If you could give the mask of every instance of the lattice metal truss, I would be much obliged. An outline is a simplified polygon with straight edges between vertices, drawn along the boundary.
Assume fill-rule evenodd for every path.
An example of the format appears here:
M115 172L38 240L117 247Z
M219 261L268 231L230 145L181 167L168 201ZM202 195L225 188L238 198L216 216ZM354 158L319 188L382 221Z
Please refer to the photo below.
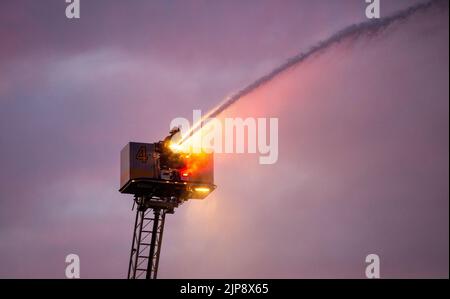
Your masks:
M161 208L149 207L138 201L138 205L135 222L128 272L128 279L155 279L157 278L159 259L161 249L164 226L167 209Z

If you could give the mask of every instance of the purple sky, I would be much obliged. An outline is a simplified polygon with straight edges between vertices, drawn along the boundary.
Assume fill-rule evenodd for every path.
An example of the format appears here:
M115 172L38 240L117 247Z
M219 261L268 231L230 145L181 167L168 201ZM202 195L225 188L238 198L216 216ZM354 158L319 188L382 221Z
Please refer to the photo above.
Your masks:
M71 252L80 255L82 278L126 277L134 215L131 211L131 197L119 194L119 150L129 141L152 142L163 138L173 117L191 117L192 109L208 109L294 55L348 25L365 20L364 1L207 1L81 0L81 20L65 19L65 1L1 0L0 13L0 277L64 277L64 257ZM338 44L244 98L225 114L231 116L275 116L280 118L280 157L277 164L260 166L255 155L220 155L216 156L216 184L220 187L204 201L188 202L167 218L159 274L163 278L185 278L230 277L243 278L364 277L364 257L372 252L380 255L382 277L448 277L449 225L448 8L435 8L386 29L372 38L364 37ZM382 15L387 15L420 1L382 0Z

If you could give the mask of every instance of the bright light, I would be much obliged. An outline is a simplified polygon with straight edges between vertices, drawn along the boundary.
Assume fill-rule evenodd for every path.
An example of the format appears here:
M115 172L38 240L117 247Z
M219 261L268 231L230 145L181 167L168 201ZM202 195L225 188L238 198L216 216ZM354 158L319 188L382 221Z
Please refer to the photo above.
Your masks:
M171 143L169 146L172 151L176 152L181 151L183 150L183 146L179 144L175 143Z
M197 192L205 193L210 192L210 188L206 187L197 187L193 189Z

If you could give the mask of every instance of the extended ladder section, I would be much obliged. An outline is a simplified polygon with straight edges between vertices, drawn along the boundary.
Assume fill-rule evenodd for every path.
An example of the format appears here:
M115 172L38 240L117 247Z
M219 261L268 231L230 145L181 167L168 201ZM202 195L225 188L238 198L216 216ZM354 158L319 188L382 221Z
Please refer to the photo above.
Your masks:
M162 241L164 227L165 217L167 210L162 208L152 208L138 203L138 207L136 212L136 216L128 272L128 279L156 279L158 270L159 259Z

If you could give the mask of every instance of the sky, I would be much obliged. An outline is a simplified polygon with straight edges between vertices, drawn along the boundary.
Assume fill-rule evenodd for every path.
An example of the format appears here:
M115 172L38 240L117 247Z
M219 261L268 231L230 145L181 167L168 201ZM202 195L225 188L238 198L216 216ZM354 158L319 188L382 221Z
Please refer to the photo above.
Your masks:
M3 0L0 5L0 278L65 278L65 256L73 252L81 257L81 278L126 278L134 218L131 196L119 194L119 151L128 141L153 142L164 138L174 117L191 117L193 108L206 111L287 60L347 26L366 21L364 0L326 1L207 1L81 0L81 19L66 19L64 1ZM232 106L220 117L279 117L279 161L272 165L258 165L256 155L216 155L215 180L218 188L206 200L187 202L167 217L159 270L160 278L364 278L365 256L374 252L380 256L382 278L448 277L449 253L448 94L448 5L438 5L369 36L361 36L338 43L284 73ZM383 17L422 1L381 0L381 12Z

